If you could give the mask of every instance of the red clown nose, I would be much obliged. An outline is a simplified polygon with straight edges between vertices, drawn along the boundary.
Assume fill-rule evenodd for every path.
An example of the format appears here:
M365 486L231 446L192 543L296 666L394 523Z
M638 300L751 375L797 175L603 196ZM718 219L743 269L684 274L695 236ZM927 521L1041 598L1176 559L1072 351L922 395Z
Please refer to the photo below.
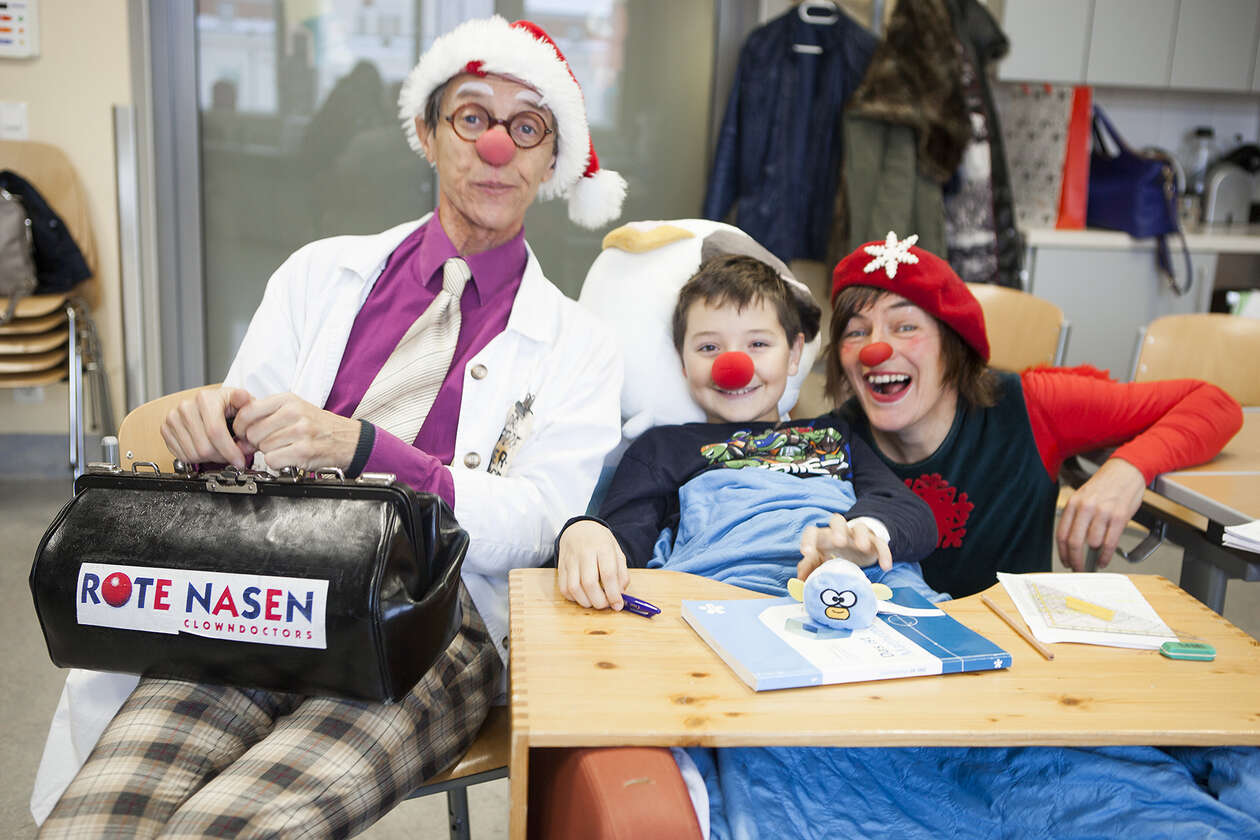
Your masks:
M859 360L864 366L871 367L875 367L892 356L893 350L891 346L885 342L878 342L865 346L859 353Z
M475 141L474 145L481 159L492 166L503 166L511 160L516 150L516 146L505 130L501 131L496 128L485 132Z
M714 361L711 371L711 377L714 384L725 390L737 390L747 385L752 379L754 372L754 363L748 355L740 351L729 351L719 355Z

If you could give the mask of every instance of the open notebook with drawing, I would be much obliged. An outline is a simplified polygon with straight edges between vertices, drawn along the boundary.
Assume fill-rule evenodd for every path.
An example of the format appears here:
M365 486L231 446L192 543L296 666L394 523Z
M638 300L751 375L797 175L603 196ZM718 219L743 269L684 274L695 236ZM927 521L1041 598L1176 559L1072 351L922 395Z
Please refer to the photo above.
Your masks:
M1150 605L1127 576L1113 573L1073 574L1040 573L1028 574L998 573L998 578L1037 639L1045 643L1071 642L1143 649L1157 649L1165 642L1178 640L1176 635Z

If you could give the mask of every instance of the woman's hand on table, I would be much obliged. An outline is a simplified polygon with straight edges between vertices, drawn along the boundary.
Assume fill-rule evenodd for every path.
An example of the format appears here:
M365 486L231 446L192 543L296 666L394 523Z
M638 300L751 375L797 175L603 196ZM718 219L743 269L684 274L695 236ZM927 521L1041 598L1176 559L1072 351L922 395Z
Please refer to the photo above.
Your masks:
M892 568L891 552L886 542L862 522L849 523L841 514L833 514L826 527L809 526L804 530L801 540L802 560L798 563L797 577L804 581L812 571L828 559L837 558L847 559L861 567L866 567L876 563L886 571Z
M630 584L626 558L612 532L601 523L591 520L581 520L568 526L560 536L557 563L558 588L564 597L586 608L621 610L623 606L622 593Z
M1056 539L1060 560L1066 566L1078 572L1085 568L1086 553L1090 547L1099 549L1097 568L1103 568L1109 563L1124 529L1140 505L1146 484L1144 476L1136 467L1121 459L1112 458L1103 463L1096 473L1071 495L1065 505L1056 530Z

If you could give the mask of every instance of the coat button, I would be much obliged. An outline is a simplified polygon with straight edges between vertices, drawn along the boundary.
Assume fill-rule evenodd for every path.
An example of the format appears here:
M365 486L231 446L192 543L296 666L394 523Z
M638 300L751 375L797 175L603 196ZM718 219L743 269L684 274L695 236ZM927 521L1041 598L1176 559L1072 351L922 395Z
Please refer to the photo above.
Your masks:
M463 462L466 467L470 469L476 469L481 464L481 457L475 452L469 452L464 457Z
M480 380L485 378L488 372L486 367L482 364L478 364L473 366L470 372L472 377L477 380Z

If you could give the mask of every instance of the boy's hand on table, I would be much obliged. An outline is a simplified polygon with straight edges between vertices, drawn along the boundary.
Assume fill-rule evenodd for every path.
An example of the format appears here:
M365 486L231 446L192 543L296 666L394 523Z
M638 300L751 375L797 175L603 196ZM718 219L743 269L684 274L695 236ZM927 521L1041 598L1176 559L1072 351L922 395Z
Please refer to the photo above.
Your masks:
M611 531L599 522L583 519L566 528L560 538L557 562L558 584L561 594L566 598L588 608L621 610L623 606L622 593L630 584L626 558Z
M847 559L863 568L876 563L887 572L892 566L891 552L886 542L862 522L849 523L842 515L834 514L826 527L808 526L802 534L801 545L802 560L798 564L797 577L804 581L812 571L828 559L837 558Z

